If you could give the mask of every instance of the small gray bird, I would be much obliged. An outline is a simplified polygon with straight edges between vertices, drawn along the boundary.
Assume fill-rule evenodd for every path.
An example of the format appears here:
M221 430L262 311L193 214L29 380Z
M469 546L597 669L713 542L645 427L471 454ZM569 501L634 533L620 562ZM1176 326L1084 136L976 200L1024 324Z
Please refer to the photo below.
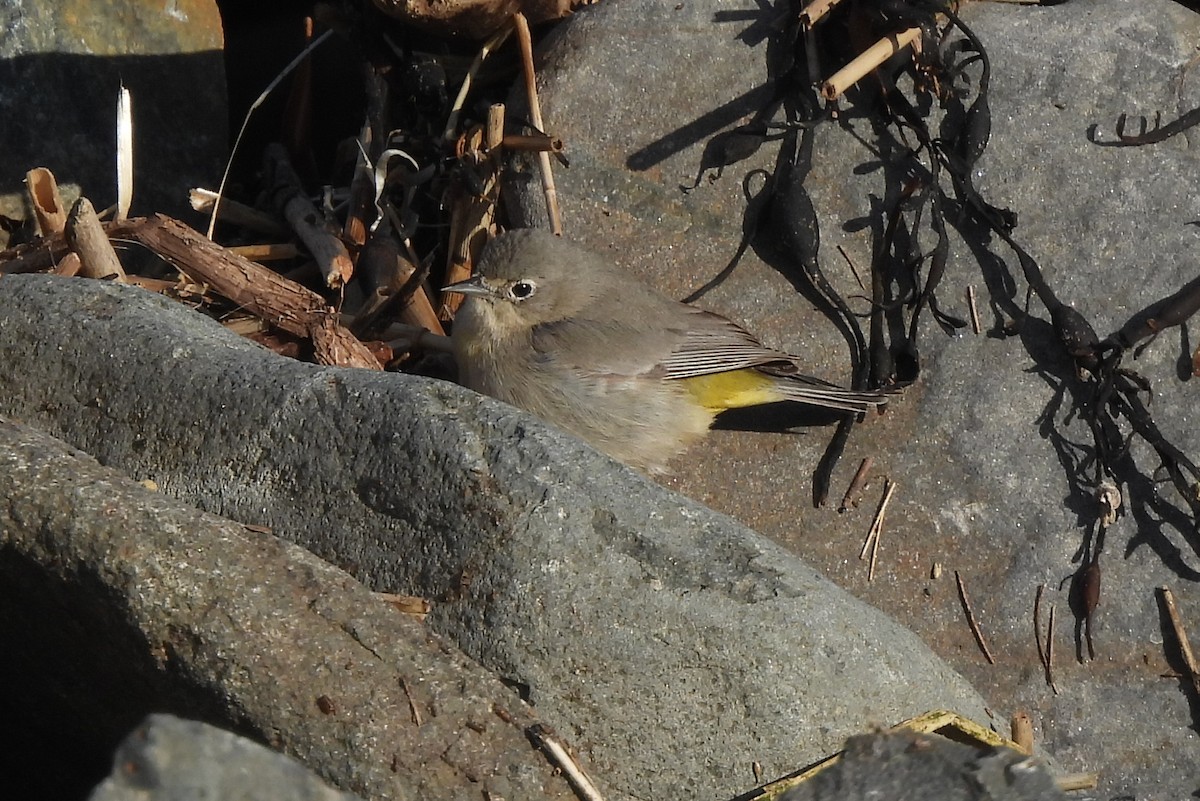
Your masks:
M749 332L725 318L666 297L597 256L543 230L522 229L503 234L485 246L475 277L444 288L467 296L455 318L451 337L463 385L531 412L631 466L662 473L668 460L706 433L719 411L788 400L859 414L887 402L883 392L847 390L800 373L795 357L762 346Z

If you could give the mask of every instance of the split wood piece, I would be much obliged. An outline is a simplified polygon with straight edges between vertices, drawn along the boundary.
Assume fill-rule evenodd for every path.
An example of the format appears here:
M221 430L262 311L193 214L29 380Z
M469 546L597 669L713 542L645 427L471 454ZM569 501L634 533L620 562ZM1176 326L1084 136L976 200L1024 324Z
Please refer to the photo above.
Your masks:
M71 252L65 238L65 234L61 233L48 238L29 243L25 243L0 252L0 275L51 271L64 258Z
M275 238L284 238L290 234L287 228L270 215L250 206L228 198L221 198L218 220L245 228ZM211 214L218 198L217 192L203 188L192 188L189 193L189 202L194 211Z
M964 583L961 578L959 571L955 571L955 577L958 591L967 621L973 635L984 656L989 664L995 664L995 660L988 647L978 623L972 611Z
M376 596L403 614L418 616L422 619L430 612L432 605L429 600L421 596L379 592Z
M1028 712L1021 710L1012 715L1010 722L1011 739L1024 754L1032 755L1034 744L1034 735L1032 718Z
M1200 697L1200 667L1193 652L1180 614L1173 594L1168 587L1163 586L1158 589L1165 607L1184 662L1187 673L1195 693Z
M66 239L72 251L78 255L81 263L79 274L85 277L126 282L126 276L114 249L90 201L84 197L80 197L73 205L67 219L65 231Z
M228 330L240 336L247 337L256 336L267 332L269 328L266 323L261 318L250 316L223 320L222 325Z
M499 166L502 156L500 148L509 146L504 135L504 129L506 114L506 106L501 103L496 103L489 106L486 119L485 127L484 146L489 157Z
M327 286L336 289L345 285L352 276L354 267L347 250L335 232L329 229L323 216L305 194L299 178L293 169L283 145L274 143L267 146L264 155L264 169L274 207L282 214L316 262Z
M64 206L55 177L48 168L39 167L26 172L26 185L29 198L37 222L39 234L43 237L49 237L62 232L66 226L67 212Z
M910 46L916 51L920 48L921 27L913 27L902 31L885 36L824 82L821 87L821 94L827 101L835 101L849 88L893 56Z
M299 254L298 248L293 243L269 243L265 244L234 246L225 248L230 252L252 261L260 262L282 260L296 258Z
M135 239L190 277L210 285L214 291L240 307L290 334L311 339L314 345L316 361L322 364L380 370L380 364L365 346L337 322L336 313L320 296L264 267L232 253L175 219L158 214L110 226L109 235Z
M73 252L69 252L61 259L51 272L55 275L66 277L73 277L79 274L82 267L82 263L78 255Z
M418 272L416 267L407 257L387 224L380 227L366 244L359 258L358 273L366 291L371 293L364 308L357 316L354 325L360 331L369 327L380 314L398 302L403 304L398 311L399 320L412 326L424 328L438 335L444 335L444 331L420 279L413 280Z
M526 733L535 746L541 749L555 766L564 773L583 801L605 801L593 782L569 752L565 744L561 742L553 731L543 724L534 724L526 729Z
M513 17L522 57L524 81L531 120L534 127L540 132L546 132L536 87L536 75L534 69L531 34L528 23L524 15L518 12ZM560 213L552 170L550 153L546 151L538 151L539 168L551 231L555 236L562 236L562 226Z

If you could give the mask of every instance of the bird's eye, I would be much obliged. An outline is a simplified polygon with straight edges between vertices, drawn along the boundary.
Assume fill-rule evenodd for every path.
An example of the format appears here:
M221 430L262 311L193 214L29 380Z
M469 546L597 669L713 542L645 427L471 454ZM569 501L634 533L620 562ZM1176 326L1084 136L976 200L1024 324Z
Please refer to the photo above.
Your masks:
M523 300L528 298L534 294L537 289L537 285L531 281L527 280L521 280L513 284L509 291L511 297L517 300Z

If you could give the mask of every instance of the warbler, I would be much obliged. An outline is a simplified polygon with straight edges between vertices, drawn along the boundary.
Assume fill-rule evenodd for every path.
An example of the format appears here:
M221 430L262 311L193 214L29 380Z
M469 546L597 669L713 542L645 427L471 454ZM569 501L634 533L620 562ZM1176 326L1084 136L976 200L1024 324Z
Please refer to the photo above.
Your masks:
M668 460L705 434L720 411L786 400L852 413L861 413L887 402L883 392L850 390L801 374L795 357L766 347L739 325L721 316L672 299L643 284L599 256L540 229L517 229L496 237L485 247L473 278L443 288L466 296L453 321L452 340L462 385L524 409L629 465L654 473L664 473Z

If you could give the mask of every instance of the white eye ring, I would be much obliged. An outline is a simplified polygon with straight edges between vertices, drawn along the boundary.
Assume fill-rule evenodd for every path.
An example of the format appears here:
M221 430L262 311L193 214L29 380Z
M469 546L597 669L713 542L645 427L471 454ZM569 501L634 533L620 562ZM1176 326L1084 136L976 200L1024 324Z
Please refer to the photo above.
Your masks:
M527 279L523 279L515 282L510 286L508 293L511 298L517 301L521 301L527 299L535 294L537 290L537 284L532 281Z

